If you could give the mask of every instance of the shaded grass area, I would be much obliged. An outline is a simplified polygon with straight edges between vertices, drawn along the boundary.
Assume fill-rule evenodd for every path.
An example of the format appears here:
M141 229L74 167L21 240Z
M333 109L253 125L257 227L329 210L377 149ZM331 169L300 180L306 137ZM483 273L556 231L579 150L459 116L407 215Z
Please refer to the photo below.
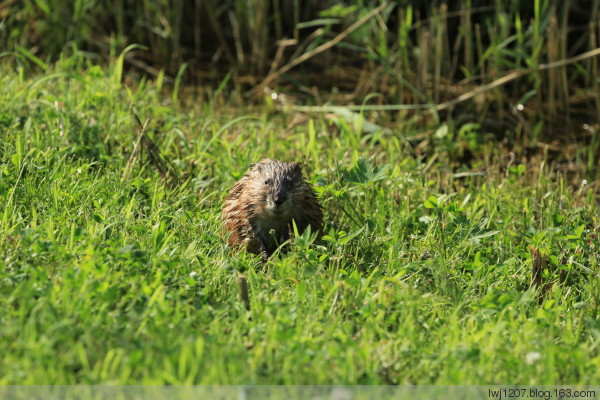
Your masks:
M172 83L183 76L184 81L207 86L221 84L247 99L260 97L265 87L299 97L297 104L366 104L381 107L372 119L384 124L387 120L411 118L411 112L389 113L393 106L441 105L499 82L504 82L465 102L445 109L450 116L478 123L485 119L497 126L501 135L517 130L518 144L558 141L557 147L573 139L586 140L597 135L581 125L597 126L600 107L598 84L598 23L599 1L575 1L535 0L531 2L466 0L451 2L366 0L352 3L306 1L284 2L277 0L252 3L242 0L232 0L222 4L214 0L198 1L185 0L121 1L7 0L0 5L0 46L6 50L0 53L16 66L28 67L55 61L68 52L75 54L82 50L97 60L112 61L130 45L139 45L126 53L125 62L128 69Z
M440 133L430 138L438 156L419 157L414 145L393 132L366 135L346 124L313 117L290 129L281 130L293 116L274 112L268 108L234 110L215 102L195 102L192 95L181 108L160 94L160 83L142 79L135 87L122 86L119 62L103 69L72 56L34 77L5 68L0 79L0 193L2 208L0 231L0 383L7 384L192 384L383 384L558 384L593 383L599 380L600 301L598 215L594 181L574 188L565 176L540 162L536 167L506 160L494 143L480 143L485 173L456 168L448 138ZM295 239L289 249L262 266L257 256L230 252L220 234L220 208L230 186L246 171L248 164L266 156L289 160L302 160L326 210L326 234L319 244L308 233ZM164 181L143 153L126 177L123 173L138 131L132 112L149 121L148 134L179 178L177 185ZM531 288L532 257L546 256L541 278L547 290ZM242 272L249 282L250 312L240 300L237 280Z

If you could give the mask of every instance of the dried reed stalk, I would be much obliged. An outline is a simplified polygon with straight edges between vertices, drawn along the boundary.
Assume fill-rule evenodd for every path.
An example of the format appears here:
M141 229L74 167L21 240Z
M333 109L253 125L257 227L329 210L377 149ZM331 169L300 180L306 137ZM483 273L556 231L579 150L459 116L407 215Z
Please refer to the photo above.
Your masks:
M139 133L134 145L132 152L124 168L121 180L122 181L129 177L132 168L138 155L139 150L139 146L145 133L146 128L149 122L148 118L142 126L141 122L139 118L135 113L133 115L137 122L139 127Z
M245 307L249 312L250 310L250 303L248 287L247 281L246 277L242 274L238 274L237 281L240 292L240 297L245 306Z
M292 60L282 67L267 76L264 80L249 91L244 94L247 96L252 96L262 92L264 88L280 77L280 76L296 66L313 57L329 49L334 46L373 17L381 12L389 5L386 1L379 6L368 13L327 43L325 43L295 59Z
M448 109L460 103L473 98L483 93L508 83L521 77L534 72L537 72L561 67L600 55L600 48L595 48L595 49L578 55L573 57L545 64L540 64L536 67L523 70L514 71L504 76L485 85L483 85L469 92L463 94L453 99L438 105L434 107L435 111L439 111Z
M548 293L556 282L563 283L566 277L565 271L560 271L559 278L544 283L543 272L548 268L546 254L542 254L539 249L532 246L529 246L530 253L532 261L532 274L530 283L530 287L533 287L539 291L538 298L538 303L541 305L547 293ZM565 261L563 256L561 263Z

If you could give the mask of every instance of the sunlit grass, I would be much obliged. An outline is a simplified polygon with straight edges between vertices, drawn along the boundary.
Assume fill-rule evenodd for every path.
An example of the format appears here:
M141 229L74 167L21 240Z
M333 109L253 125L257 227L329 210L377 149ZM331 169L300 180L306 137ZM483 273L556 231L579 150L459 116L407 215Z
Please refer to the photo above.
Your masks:
M431 136L431 157L420 159L410 144L391 131L366 140L354 127L310 116L307 122L286 131L281 115L265 109L236 109L188 101L173 105L171 94L161 94L149 79L127 87L120 85L118 64L104 69L68 58L40 75L27 76L5 68L0 77L0 184L0 320L0 383L7 384L165 384L385 384L540 384L595 383L600 376L599 265L598 215L594 192L585 186L574 188L564 176L550 172L548 166L509 163L492 144L472 143L477 154L491 154L483 172L456 174L452 158L458 141L469 143L469 129ZM259 257L229 251L221 235L220 206L229 189L251 163L266 157L301 161L320 196L326 215L325 237L317 244L309 233L295 239L289 250L261 265ZM142 154L127 177L122 174L139 130L132 113L149 120L148 133L179 179L177 185L163 180L146 154ZM539 305L540 290L531 289L531 247L548 256L543 281L549 288ZM238 274L248 279L251 310L247 312L239 297Z

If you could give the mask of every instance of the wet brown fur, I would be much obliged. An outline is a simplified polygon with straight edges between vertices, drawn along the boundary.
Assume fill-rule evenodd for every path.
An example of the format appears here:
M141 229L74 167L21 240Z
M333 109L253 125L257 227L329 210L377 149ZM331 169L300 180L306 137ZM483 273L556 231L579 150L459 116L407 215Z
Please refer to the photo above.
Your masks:
M263 260L267 259L279 245L289 238L292 227L292 220L294 220L300 234L310 225L312 232L322 233L323 221L323 212L312 187L303 177L301 164L294 162L288 163L270 159L264 159L258 163L254 164L240 180L236 182L226 200L223 209L224 229L231 233L228 241L229 247L245 246L248 252L263 255Z

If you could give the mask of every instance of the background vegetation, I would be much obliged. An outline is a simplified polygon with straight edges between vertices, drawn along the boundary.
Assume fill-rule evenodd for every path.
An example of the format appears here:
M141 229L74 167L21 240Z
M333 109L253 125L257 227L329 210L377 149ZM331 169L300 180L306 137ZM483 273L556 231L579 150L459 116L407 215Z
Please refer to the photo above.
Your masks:
M0 5L0 38L5 49L0 58L0 301L0 384L182 383L213 384L594 384L600 378L600 302L597 156L598 150L597 2L459 3L358 2L353 4L310 2L58 2L5 0ZM266 156L302 162L326 209L326 235L319 243L307 232L262 267L258 256L230 252L220 234L220 208L228 190L252 162ZM248 304L239 297L244 281L249 289Z
M221 82L239 103L251 93L261 95L264 86L287 93L292 103L393 105L440 104L508 76L506 85L487 90L469 101L437 109L443 119L451 117L461 124L469 121L483 124L485 129L526 147L536 146L537 141L563 140L557 146L574 138L597 142L589 127L596 123L600 108L597 58L590 57L545 69L549 65L598 49L599 23L599 2L538 0L529 2L464 0L457 2L387 2L363 0L348 4L339 2L263 0L259 1L171 0L147 1L4 0L0 5L0 45L16 56L15 63L31 65L30 53L43 60L56 60L62 55L80 51L99 61L115 59L129 44L143 45L126 54L125 67L153 77L165 70L168 83L182 73L186 82L216 87ZM404 121L412 116L412 111L383 112L391 107L380 107L371 119ZM336 44L326 51L315 51L326 44ZM277 74L290 63L295 67Z

